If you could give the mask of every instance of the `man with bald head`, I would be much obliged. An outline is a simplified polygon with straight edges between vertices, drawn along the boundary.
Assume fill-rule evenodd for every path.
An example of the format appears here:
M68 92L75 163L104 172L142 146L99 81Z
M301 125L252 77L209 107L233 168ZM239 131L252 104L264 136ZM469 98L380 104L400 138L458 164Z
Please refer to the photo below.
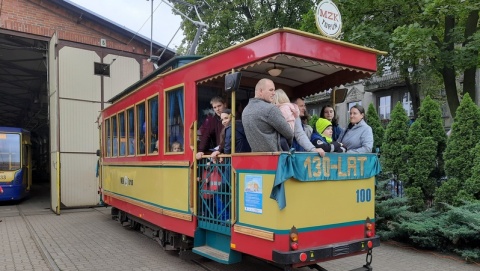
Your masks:
M253 152L273 152L282 151L280 143L280 135L287 139L288 143L291 145L294 133L278 108L272 103L275 92L275 86L272 80L264 78L264 79L259 80L255 88L255 97L250 99L242 114L242 119L245 132L248 141Z

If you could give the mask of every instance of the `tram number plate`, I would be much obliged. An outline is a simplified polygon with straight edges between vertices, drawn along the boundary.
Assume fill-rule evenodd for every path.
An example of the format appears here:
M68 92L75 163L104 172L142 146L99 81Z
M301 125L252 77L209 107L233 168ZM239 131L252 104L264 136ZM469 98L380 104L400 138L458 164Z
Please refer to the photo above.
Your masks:
M6 175L0 175L0 179L5 180L6 179Z
M372 199L372 194L371 189L357 189L356 192L356 201L357 203L370 202Z

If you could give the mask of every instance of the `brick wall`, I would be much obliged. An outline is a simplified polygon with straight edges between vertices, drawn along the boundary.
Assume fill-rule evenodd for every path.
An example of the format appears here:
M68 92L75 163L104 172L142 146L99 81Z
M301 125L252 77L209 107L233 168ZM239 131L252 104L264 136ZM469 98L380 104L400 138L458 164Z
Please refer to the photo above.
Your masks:
M0 28L47 37L51 37L56 30L59 40L64 40L96 46L100 46L100 39L107 39L106 48L137 54L144 57L142 65L143 71L141 76L145 76L153 71L153 64L146 62L150 52L150 46L133 41L131 36L126 36L118 33L109 28L87 19L81 17L81 15L67 10L56 4L52 1L44 0L0 0Z

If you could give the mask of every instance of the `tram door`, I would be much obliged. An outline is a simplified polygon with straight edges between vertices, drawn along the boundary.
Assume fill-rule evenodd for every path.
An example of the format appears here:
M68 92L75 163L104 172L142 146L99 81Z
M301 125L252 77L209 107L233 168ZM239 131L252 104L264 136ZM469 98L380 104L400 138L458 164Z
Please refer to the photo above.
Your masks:
M198 161L198 173L197 175L200 179L198 193L199 197L198 202L198 226L203 229L213 231L227 235L230 235L230 230L231 226L230 219L232 207L231 202L231 157L223 157L215 160L204 158Z
M58 92L57 77L58 73L57 68L57 57L56 46L58 42L56 33L54 33L49 43L48 60L48 68L49 72L48 76L49 100L49 113L50 135L50 145L51 189L51 210L57 214L60 214L60 165L59 142L57 130L58 124Z

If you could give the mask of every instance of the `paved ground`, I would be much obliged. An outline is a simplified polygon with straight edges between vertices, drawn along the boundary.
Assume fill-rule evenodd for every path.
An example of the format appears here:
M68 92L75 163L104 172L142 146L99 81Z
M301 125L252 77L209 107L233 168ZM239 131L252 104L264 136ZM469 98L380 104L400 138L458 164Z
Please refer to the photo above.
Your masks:
M156 242L141 234L123 227L109 217L110 209L104 207L73 210L64 210L59 217L49 210L48 198L33 194L32 197L18 204L0 204L0 265L0 271L55 270L85 270L89 271L104 270L145 270L177 271L224 270L228 271L251 270L273 271L279 269L264 262L248 257L240 264L226 266L191 254L181 258L174 254L165 252ZM381 247L374 250L373 263L374 270L397 271L480 271L480 264L467 264L457 258L426 251L421 251L391 243L382 243ZM325 263L321 266L330 271L344 271L359 267L365 262L365 256L357 256ZM311 270L303 267L302 271Z

